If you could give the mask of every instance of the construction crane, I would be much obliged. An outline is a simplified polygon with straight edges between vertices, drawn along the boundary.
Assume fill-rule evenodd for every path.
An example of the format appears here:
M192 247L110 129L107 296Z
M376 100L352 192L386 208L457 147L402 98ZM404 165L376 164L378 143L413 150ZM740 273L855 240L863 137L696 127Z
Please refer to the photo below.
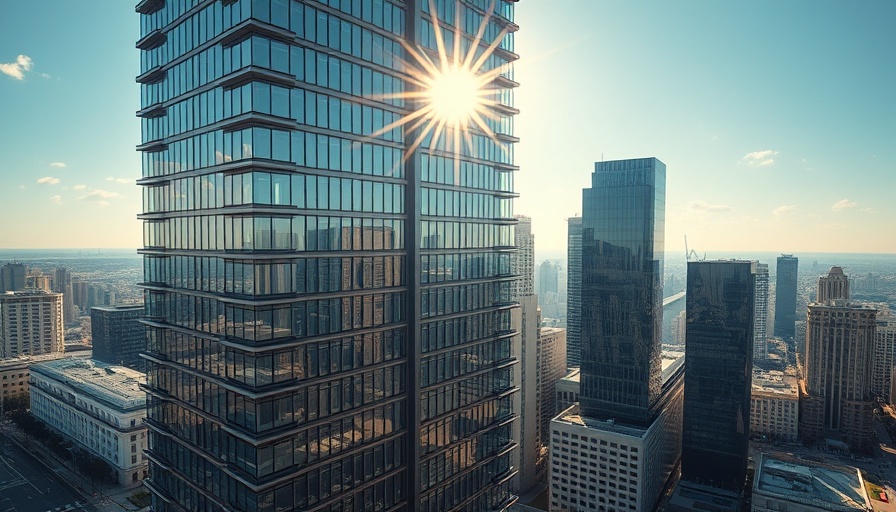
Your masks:
M693 257L694 261L704 261L706 258L705 252L702 260L694 250L689 250L687 241L687 237L688 236L684 235L685 248L686 256L686 261L691 261L691 257Z

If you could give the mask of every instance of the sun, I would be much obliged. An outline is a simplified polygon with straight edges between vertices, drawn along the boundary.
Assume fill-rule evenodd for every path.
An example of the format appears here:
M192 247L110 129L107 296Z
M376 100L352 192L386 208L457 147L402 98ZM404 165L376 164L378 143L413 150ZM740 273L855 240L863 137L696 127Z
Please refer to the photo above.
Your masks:
M480 98L484 92L477 76L469 70L453 65L433 78L428 88L429 98L426 99L432 107L434 119L443 120L450 125L458 125L471 117L482 103Z
M459 47L464 34L455 28L453 50L450 55L434 3L430 1L430 12L433 23L433 33L437 48L436 56L430 51L400 40L408 58L402 62L410 90L385 97L406 99L413 111L370 135L376 137L397 127L408 126L415 139L405 154L406 159L431 135L432 145L439 145L458 156L466 146L471 154L474 150L473 133L478 132L504 147L489 125L489 121L500 121L502 117L495 109L499 104L498 98L502 89L494 83L497 77L508 70L509 64L485 70L490 57L510 30L505 26L487 47L481 47L487 26L495 7L495 0L491 4L466 52ZM459 170L460 158L455 158L455 170ZM461 26L461 19L456 19L454 27Z

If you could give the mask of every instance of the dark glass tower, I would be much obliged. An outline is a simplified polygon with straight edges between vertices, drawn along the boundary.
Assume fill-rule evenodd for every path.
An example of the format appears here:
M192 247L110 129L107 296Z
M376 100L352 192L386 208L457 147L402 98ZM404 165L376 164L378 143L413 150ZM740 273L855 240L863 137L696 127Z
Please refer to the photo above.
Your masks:
M115 365L122 365L143 372L146 364L139 354L146 349L146 340L145 327L139 322L145 310L141 304L134 306L103 306L91 308L91 329L93 353L93 359Z
M739 493L743 490L748 459L754 318L754 298L756 262L742 261L703 261L688 263L687 286L687 315L682 450L682 479Z
M482 0L328 0L142 0L137 6L141 22L141 111L143 127L144 246L150 479L154 510L300 511L363 510L477 511L502 509L514 501L508 485L517 470L512 466L515 384L511 376L514 364L510 258L514 251L512 98L513 72L510 65L488 85L499 90L494 117L483 118L496 137L486 137L475 122L469 137L445 133L416 142L421 125L389 126L418 107L417 100L394 97L423 86L408 73L416 68L406 49L420 47L436 62L438 49L465 51L478 40L477 55L501 38L482 68L487 71L513 62L513 2ZM450 27L439 44L430 5Z
M580 403L584 417L609 418L639 426L648 426L654 418L662 384L660 362L661 347L665 185L665 165L655 158L596 162L590 189L583 189L581 319L581 382Z
M582 319L581 315L582 307L581 299L582 281L582 217L573 217L568 219L567 298L567 366L572 367L579 367L581 363L581 341Z
M774 335L786 339L793 339L795 332L798 260L795 256L783 254L777 258L774 326Z

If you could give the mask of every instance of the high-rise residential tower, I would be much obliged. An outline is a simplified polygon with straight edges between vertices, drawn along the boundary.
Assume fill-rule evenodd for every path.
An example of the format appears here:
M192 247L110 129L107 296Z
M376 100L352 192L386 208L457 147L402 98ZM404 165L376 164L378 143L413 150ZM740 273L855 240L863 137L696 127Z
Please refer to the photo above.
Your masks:
M774 335L786 339L793 338L795 333L797 288L798 268L798 259L792 255L783 254L777 258L775 302Z
M840 267L833 267L828 275L819 279L818 296L822 301L809 304L806 341L805 393L801 396L800 435L808 440L816 440L830 431L839 431L854 449L870 450L872 441L873 393L872 382L877 309L849 302L848 280Z
M769 276L768 265L756 262L755 271L754 304L753 355L753 360L761 360L767 358L768 354L768 323L769 289Z
M876 330L875 335L872 380L872 392L876 395L880 396L888 403L892 404L895 398L891 393L893 371L896 366L896 316L887 308L879 312L876 319Z
M146 349L146 330L140 320L144 313L144 305L132 305L128 306L98 306L90 309L93 353L93 359L113 365L119 365L140 371L144 371L146 362L138 355Z
M728 260L688 262L687 279L687 307L686 350L682 440L682 479L694 483L716 487L738 494L743 490L747 470L750 422L752 359L754 340L756 275L758 271L756 262Z
M514 402L518 399L515 366L511 258L514 248L512 117L514 43L513 2L434 0L381 1L213 0L179 1L143 0L136 5L140 14L141 100L144 206L144 271L150 479L154 511L207 510L378 510L465 511L500 510L512 503ZM472 51L497 105L476 105L489 110L462 135L450 127L452 116L465 113L446 109L443 94L455 93L456 72L449 68L456 49Z
M64 352L64 335L62 301L62 294L47 292L43 290L25 290L0 294L0 359L58 353Z
M571 367L580 367L581 357L581 287L582 269L581 265L582 257L582 217L570 217L568 221L567 292L567 364Z

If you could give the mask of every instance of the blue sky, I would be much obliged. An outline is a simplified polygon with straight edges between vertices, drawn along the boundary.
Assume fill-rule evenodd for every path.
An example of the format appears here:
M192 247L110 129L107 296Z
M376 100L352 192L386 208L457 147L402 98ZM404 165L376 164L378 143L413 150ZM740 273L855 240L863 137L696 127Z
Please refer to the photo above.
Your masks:
M896 31L892 31L896 3L882 0L853 3L810 0L735 2L608 2L593 0L523 0L517 4L517 68L518 144L517 213L532 216L539 253L565 251L565 218L580 212L581 195L596 160L656 156L667 164L666 245L668 251L683 251L683 235L698 251L865 252L896 253L896 95ZM75 2L48 0L3 2L0 30L0 247L139 247L141 194L133 182L140 176L138 119L138 52L134 48L139 24L131 2L118 0Z

